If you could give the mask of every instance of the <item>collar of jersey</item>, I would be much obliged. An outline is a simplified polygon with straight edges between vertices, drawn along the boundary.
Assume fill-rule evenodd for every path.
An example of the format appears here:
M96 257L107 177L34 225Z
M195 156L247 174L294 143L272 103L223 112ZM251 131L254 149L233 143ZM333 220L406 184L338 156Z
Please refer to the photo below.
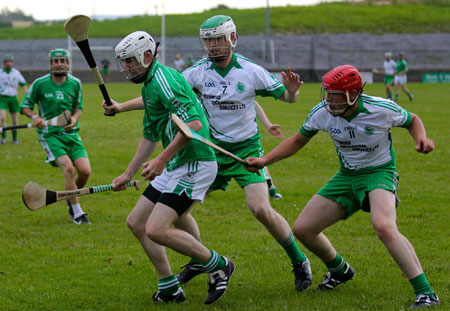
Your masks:
M231 60L227 67L224 69L219 68L213 61L211 65L208 69L210 69L214 70L220 75L224 78L231 70L233 67L239 69L243 69L243 67L238 63L237 58L235 53L234 52Z
M353 112L353 114L347 117L343 117L349 122L350 122L355 118L361 113L365 113L370 114L370 112L365 108L363 104L363 100L362 97L359 97L358 100L358 105L357 109Z
M156 59L153 64L147 76L145 83L148 84L150 82L154 75L156 71L161 65L157 59Z

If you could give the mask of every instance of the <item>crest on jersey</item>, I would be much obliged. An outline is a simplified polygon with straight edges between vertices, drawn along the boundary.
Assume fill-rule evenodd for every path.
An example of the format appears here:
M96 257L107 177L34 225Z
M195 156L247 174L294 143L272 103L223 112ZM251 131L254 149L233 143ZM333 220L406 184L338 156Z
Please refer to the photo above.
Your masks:
M236 86L236 90L238 93L242 93L244 92L246 88L245 84L244 84L240 82L238 82Z
M369 126L365 126L364 130L364 134L368 136L369 136L373 135L375 131L374 128L373 128Z

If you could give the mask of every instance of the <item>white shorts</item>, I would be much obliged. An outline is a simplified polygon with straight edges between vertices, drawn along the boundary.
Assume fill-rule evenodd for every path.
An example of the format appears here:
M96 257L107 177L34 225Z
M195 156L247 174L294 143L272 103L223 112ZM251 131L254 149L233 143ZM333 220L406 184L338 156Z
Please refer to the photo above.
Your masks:
M181 195L184 191L190 199L201 201L202 203L207 191L215 179L217 172L217 161L196 161L194 162L189 162L182 165L169 172L165 168L162 174L154 179L151 184L154 188L162 193L173 193L179 195Z
M407 76L405 75L400 76L396 75L395 78L394 82L395 84L406 85L407 81Z

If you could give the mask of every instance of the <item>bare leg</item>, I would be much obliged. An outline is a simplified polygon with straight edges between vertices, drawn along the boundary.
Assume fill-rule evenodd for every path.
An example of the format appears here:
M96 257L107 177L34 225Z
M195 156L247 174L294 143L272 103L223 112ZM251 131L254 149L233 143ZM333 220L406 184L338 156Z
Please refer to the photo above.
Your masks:
M179 229L170 227L178 220L178 214L170 207L161 203L157 203L151 213L146 225L146 235L153 241L159 244L169 247L177 252L195 259L196 260L203 263L208 261L211 256L211 252L191 234Z
M300 214L295 223L293 228L294 234L306 247L323 261L328 262L332 261L336 256L336 251L329 240L322 232L323 230L339 221L346 215L346 211L341 206L335 202L319 195L314 195Z
M395 195L391 192L381 189L375 189L369 193L369 197L371 208L371 217L374 229L378 237L386 247L404 274L409 279L411 279L424 272L423 271L416 254L411 244L398 230L396 222Z
M165 278L172 275L172 273L166 253L165 247L154 242L147 236L145 227L148 219L154 207L154 204L144 196L141 196L133 209L127 218L127 226L133 233L140 243L145 253L156 269L159 279Z
M268 196L267 182L262 183L258 183L250 184L244 187L244 191L248 207L257 220L262 223L274 238L278 241L282 241L288 238L291 231L289 225L285 219L271 207Z

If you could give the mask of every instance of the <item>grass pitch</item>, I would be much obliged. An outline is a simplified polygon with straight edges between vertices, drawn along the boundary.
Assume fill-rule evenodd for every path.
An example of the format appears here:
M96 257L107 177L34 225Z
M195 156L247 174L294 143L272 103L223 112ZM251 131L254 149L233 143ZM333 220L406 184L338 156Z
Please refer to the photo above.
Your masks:
M37 135L33 129L19 131L20 145L13 145L8 132L8 143L0 146L0 310L338 310L404 310L412 303L414 296L411 287L374 233L367 213L361 212L327 230L327 235L340 253L355 269L355 279L331 292L316 292L310 289L302 293L295 292L289 260L281 248L247 210L242 192L234 182L228 191L212 193L203 204L194 207L193 214L200 227L205 245L233 259L238 267L225 298L208 308L203 304L207 289L207 275L200 276L184 287L188 300L184 305L154 306L150 296L156 289L157 278L153 268L126 225L124 220L141 193L131 189L118 193L108 192L79 198L83 208L89 215L92 226L76 226L70 222L64 202L59 202L35 212L27 210L21 200L21 189L30 179L51 190L64 190L63 179L60 170L44 163L44 153L37 141ZM428 155L417 154L407 131L399 128L392 130L398 170L401 177L399 195L402 201L397 214L399 229L413 244L429 280L442 300L442 310L447 308L450 294L449 237L449 161L450 113L448 84L429 85L409 83L409 87L415 95L415 101L410 103L402 93L399 104L420 116L426 125L428 135L436 142L436 150ZM105 117L100 106L100 92L95 84L84 84L85 109L80 122L81 136L90 156L92 175L87 186L106 184L123 172L134 154L142 132L142 112L134 112ZM338 169L338 160L332 142L326 134L320 133L301 151L293 157L270 166L271 174L283 199L271 203L292 225L307 201ZM307 84L302 87L299 103L293 105L259 98L272 122L281 124L286 138L298 131L310 109L318 102L319 84ZM140 88L131 84L109 84L108 88L113 99L120 101L138 96ZM315 287L326 272L326 266L300 245L311 261ZM188 259L168 249L174 273L178 273ZM262 128L262 142L268 152L280 141L271 136ZM384 96L384 85L376 84L366 86L366 94ZM29 123L22 115L19 123Z

